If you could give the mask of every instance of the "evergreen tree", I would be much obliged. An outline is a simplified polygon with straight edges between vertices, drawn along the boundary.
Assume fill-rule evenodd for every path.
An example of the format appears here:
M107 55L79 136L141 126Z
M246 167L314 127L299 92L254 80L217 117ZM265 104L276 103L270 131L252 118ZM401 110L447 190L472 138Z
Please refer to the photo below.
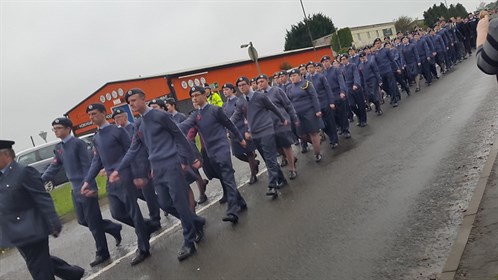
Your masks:
M335 26L330 18L320 13L314 14L308 19L304 21L301 21L296 24L291 26L291 29L286 31L285 43L284 47L285 51L302 48L311 47L312 45L306 24L308 24L313 40L317 39L335 32Z

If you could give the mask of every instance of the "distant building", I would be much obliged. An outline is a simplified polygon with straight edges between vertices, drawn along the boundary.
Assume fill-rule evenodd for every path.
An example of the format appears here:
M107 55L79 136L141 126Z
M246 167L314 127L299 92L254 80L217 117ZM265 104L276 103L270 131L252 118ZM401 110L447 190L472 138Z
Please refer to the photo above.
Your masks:
M353 27L350 28L353 39L353 43L355 47L362 47L366 45L372 44L375 38L383 38L386 36L392 37L396 35L396 30L394 22L389 22L385 23Z

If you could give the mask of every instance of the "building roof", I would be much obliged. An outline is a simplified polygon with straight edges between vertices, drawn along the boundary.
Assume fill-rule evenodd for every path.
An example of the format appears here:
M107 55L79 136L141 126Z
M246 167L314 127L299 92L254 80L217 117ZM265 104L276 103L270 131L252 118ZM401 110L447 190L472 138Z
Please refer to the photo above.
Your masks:
M364 29L368 28L372 28L384 26L389 25L394 25L394 22L384 22L386 23L382 23L367 25L352 27L350 27L351 32L352 31Z

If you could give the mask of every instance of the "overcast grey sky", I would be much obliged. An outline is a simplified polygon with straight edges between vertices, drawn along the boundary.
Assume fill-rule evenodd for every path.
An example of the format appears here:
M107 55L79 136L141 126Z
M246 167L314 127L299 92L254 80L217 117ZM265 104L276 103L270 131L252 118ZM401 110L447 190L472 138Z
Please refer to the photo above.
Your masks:
M30 134L34 137L36 145L43 142L38 133L42 130L48 131L48 140L55 140L50 125L53 119L60 116L107 82L182 69L220 63L247 58L247 50L239 47L242 43L253 42L260 55L269 55L283 51L285 31L304 17L298 0L238 1L62 1L10 1L0 0L1 41L0 104L0 139L11 139L16 141L16 151L31 147ZM439 1L411 0L316 1L303 0L307 14L321 12L330 17L338 28L386 22L403 15L422 18L423 11ZM469 11L474 10L480 1L460 1ZM457 2L448 0L448 5Z

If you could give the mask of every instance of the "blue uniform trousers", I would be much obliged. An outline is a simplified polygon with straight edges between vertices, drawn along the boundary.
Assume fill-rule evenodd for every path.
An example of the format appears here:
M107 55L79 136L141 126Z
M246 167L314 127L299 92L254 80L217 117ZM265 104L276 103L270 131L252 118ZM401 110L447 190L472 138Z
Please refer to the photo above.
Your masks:
M349 101L347 100L340 100L335 103L336 107L335 111L334 112L336 124L343 133L349 133L349 123L348 114L350 109L349 106Z
M375 107L375 110L377 113L380 109L380 99L379 84L378 80L374 77L367 80L365 82L364 92L366 100L370 103L370 102L374 103Z
M263 137L253 139L257 149L258 149L259 153L263 156L268 172L269 183L269 187L275 187L281 182L285 180L284 176L277 161L278 153L277 151L275 138L274 133L270 135L262 136Z
M107 182L107 191L111 214L113 218L134 228L137 236L137 241L138 249L142 252L146 252L150 250L149 238L150 238L147 226L143 218L142 214L138 205L135 187L133 185L130 173L127 171L121 171L120 174L121 180L113 183Z
M106 219L102 219L101 211L99 206L98 197L86 197L81 195L78 191L72 190L72 198L78 222L82 226L88 227L94 239L96 247L96 254L104 257L109 255L108 247L105 232L113 236L118 236L122 227L118 224Z
M349 90L348 97L349 105L351 109L358 118L359 122L363 122L366 123L367 121L366 107L365 98L362 90L358 89L357 91L353 91L352 87Z
M147 185L140 190L138 190L138 198L145 201L148 209L149 211L149 217L151 222L155 225L160 225L160 210L157 195L155 192L153 183L151 179L149 179Z
M433 79L431 72L431 63L427 59L423 59L421 62L421 64L420 68L425 80L426 80L426 83L432 83L432 77Z
M400 95L397 87L396 82L395 74L392 72L389 72L381 74L382 79L383 89L388 93L386 94L390 95L391 103L394 103L399 101Z
M238 211L240 206L245 206L246 202L245 201L238 190L237 187L234 175L235 171L234 171L230 155L227 150L226 158L209 158L211 165L219 171L221 175L221 179L220 180L224 191L224 195L226 195L228 204L227 214L231 214L237 216Z
M155 190L158 196L159 205L161 209L172 215L180 220L183 228L184 244L185 245L190 247L194 245L197 229L203 226L205 222L205 219L198 216L190 210L188 200L188 188L189 188L179 163L172 164L166 164L160 168L155 168L153 171L154 178L153 179Z
M17 247L20 253L25 260L29 271L34 280L53 280L55 275L64 280L80 279L81 273L80 269L69 264L60 258L50 255L49 250L49 244L48 237L47 237L39 241L29 244Z
M336 122L335 121L334 112L330 107L326 107L321 109L322 117L323 123L324 121L324 126L323 130L327 135L331 144L335 144L338 143L338 139Z

